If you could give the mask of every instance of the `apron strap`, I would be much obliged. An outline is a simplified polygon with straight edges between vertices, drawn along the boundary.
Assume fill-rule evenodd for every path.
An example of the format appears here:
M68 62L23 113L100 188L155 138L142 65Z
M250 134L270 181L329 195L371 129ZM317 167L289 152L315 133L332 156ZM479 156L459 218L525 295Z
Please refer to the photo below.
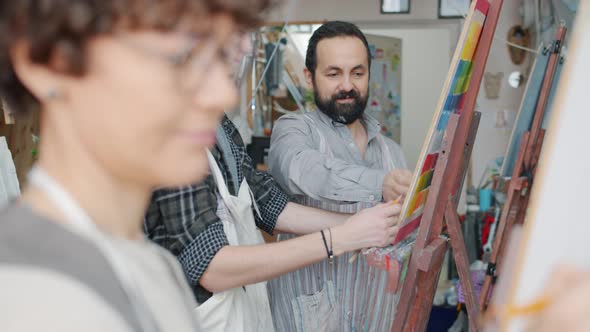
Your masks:
M383 167L386 171L390 171L396 168L399 168L394 161L390 150L386 143L384 138L382 134L378 133L375 138L376 138L382 152L382 157Z
M315 122L308 112L307 114L304 114L304 118L308 120L308 124L312 130L316 129L315 130L319 137L319 152L322 153L327 154L331 157L333 157L333 154L327 143L325 138L315 123Z
M209 163L210 168L215 181L217 185L218 191L226 205L230 205L230 194L220 169L215 159L209 150L207 150L207 155Z
M226 207L230 208L234 205L230 201L231 194L230 194L220 169L216 161L211 152L207 149L207 155L211 171L215 181L217 185L218 191L221 197L224 202ZM242 184L245 183L249 194L251 198L251 202L258 216L262 219L262 217L258 207L256 203L254 195L247 183L246 179L243 179ZM239 194L239 189L236 193Z
M240 180L238 177L238 168L236 159L233 154L232 151L228 136L227 135L223 128L222 124L217 127L216 135L217 143L221 149L225 163L233 180L234 193L238 194L240 184Z
M259 208L254 195L251 189L248 184L248 189L251 199L252 204L256 213L260 219L262 219L261 212L260 214ZM245 179L242 181L246 181Z
M382 134L378 133L375 137L376 138L382 152L382 162L384 170L390 171L396 168L400 168L396 164ZM332 158L333 154L324 136L319 129L312 118L309 113L305 113L304 118L308 120L308 124L312 130L316 129L315 130L319 137L319 149L320 153L324 153L329 155Z

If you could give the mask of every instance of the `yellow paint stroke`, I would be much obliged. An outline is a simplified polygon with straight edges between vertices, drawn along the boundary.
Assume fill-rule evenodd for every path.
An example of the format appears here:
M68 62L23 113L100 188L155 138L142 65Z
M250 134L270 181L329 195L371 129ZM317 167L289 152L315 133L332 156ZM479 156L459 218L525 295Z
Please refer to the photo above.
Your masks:
M465 42L462 54L461 59L467 61L471 61L475 52L476 48L478 44L483 25L477 22L472 22L469 31L468 36Z
M417 210L424 205L425 202L428 195L429 189L428 187L417 194L415 195L410 204L410 209L406 217L408 217L414 213Z

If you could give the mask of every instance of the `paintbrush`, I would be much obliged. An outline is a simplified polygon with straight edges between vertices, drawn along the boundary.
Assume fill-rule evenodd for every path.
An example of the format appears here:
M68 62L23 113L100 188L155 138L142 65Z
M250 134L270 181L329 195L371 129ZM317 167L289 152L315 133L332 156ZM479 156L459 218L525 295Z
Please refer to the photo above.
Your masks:
M527 304L518 306L514 305L508 305L501 309L494 306L489 307L484 314L481 322L483 326L487 325L491 325L491 322L508 321L517 317L529 316L541 313L551 304L552 297L548 295L541 295L533 301Z

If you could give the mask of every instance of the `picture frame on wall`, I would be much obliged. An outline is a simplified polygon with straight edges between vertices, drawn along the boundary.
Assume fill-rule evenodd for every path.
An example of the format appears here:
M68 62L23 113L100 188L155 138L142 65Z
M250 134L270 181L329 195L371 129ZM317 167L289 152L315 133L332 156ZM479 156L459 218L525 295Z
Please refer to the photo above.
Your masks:
M461 19L465 17L469 11L471 0L438 0L438 18L443 19Z
M410 14L410 0L381 0L381 4L380 8L381 14Z

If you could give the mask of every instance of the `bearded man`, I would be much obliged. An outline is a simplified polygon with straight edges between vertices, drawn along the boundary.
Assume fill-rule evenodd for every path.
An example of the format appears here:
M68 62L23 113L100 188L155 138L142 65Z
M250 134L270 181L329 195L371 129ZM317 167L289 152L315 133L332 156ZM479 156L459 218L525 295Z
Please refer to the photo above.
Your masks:
M307 51L305 73L307 84L313 89L317 110L303 114L285 115L277 121L273 130L268 162L270 173L295 202L335 212L354 213L383 201L389 202L407 193L411 178L401 148L395 142L381 134L381 125L364 111L367 104L371 58L368 42L362 32L352 23L335 21L326 23L316 30L310 39ZM270 281L269 290L276 331L389 331L395 308L395 295L384 293L387 277L385 272L369 266L363 257L349 264L350 253L334 259L330 256L331 239L326 236L327 260ZM295 237L291 234L279 234L279 241Z

